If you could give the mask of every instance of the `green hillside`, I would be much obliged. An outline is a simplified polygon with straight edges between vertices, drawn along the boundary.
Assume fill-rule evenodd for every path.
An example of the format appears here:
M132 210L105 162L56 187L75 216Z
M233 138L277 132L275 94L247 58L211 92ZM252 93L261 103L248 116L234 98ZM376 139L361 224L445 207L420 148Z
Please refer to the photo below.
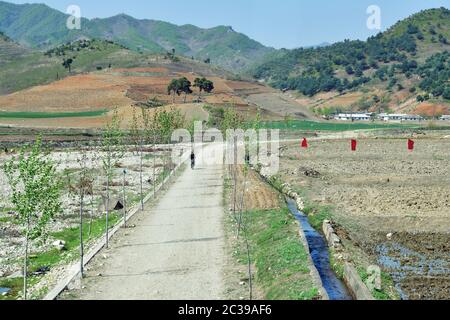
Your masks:
M250 75L257 79L263 79L276 88L292 90L297 90L308 96L313 96L318 93L333 91L345 92L358 89L364 86L378 87L388 91L398 91L407 89L417 95L418 100L436 98L450 99L450 85L447 81L450 77L449 53L450 45L450 11L445 8L439 8L422 11L396 24L386 32L370 38L366 41L344 41L326 47L318 48L287 50L282 50L267 56L264 62L248 71Z
M49 83L68 76L86 72L99 71L111 68L158 67L162 64L175 72L189 72L193 70L198 74L205 76L217 76L229 79L235 77L233 73L212 65L190 59L177 56L171 61L168 57L163 55L145 54L130 50L123 46L107 40L88 39L71 42L61 45L43 52L25 48L0 33L0 94L7 94L38 85ZM69 73L68 65L64 66L62 62L72 60Z
M8 63L9 63L15 59L20 58L29 53L29 50L19 45L13 41L8 37L1 32L0 33L0 67Z
M268 48L229 27L224 26L208 29L203 29L190 25L179 26L165 22L152 20L139 20L124 14L104 19L82 19L82 30L70 30L66 28L67 15L42 4L30 4L18 5L0 1L0 30L19 43L35 48L50 48L54 46L84 38L92 38L110 40L123 45L133 50L150 53L160 53L174 49L179 54L201 60L211 59L211 63L234 70L247 66L263 57L275 49Z
M62 65L64 60L72 59L71 70L71 74L93 71L100 69L111 67L130 67L139 66L143 63L141 55L126 49L121 46L111 42L99 40L92 40L88 41L82 40L69 44L63 45L45 52L35 51L26 49L10 40L0 40L0 94L6 94L30 87L47 83L63 78L69 75L69 70ZM10 48L10 51L2 50L5 48Z

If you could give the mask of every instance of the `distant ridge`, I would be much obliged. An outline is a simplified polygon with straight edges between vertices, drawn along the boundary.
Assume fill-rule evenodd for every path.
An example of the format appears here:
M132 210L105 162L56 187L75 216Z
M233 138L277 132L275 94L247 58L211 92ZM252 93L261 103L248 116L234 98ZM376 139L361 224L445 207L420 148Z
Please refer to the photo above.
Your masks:
M16 41L29 47L47 49L64 43L82 38L91 38L112 40L133 50L152 53L158 53L175 49L178 54L202 60L210 59L211 63L233 70L242 69L261 59L267 54L274 51L274 49L266 47L243 34L234 31L232 27L226 26L220 26L208 29L204 29L191 25L178 26L167 22L152 20L139 20L125 14L120 14L106 19L82 19L82 30L67 30L66 23L68 15L42 4L28 4L18 5L0 1L0 30Z

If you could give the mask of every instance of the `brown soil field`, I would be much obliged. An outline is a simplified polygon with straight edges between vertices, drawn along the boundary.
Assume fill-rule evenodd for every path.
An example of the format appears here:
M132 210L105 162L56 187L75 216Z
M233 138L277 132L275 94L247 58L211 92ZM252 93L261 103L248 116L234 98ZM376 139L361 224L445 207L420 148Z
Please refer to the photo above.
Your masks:
M26 90L4 96L0 96L0 110L3 111L15 112L19 111L28 112L77 112L110 109L116 106L122 106L131 104L131 100L125 97L127 86L122 77L112 77L102 74L85 74L66 78L48 85L39 86Z
M384 87L375 87L366 92L358 91L345 93L341 95L337 92L320 93L312 97L301 96L295 98L295 101L302 106L311 109L320 109L334 107L338 107L344 110L349 109L354 109L359 101L363 98L371 99L373 96L384 97L387 93ZM422 103L418 103L415 96L407 90L402 90L389 94L390 99L387 105L391 111L398 113L411 113L429 116L433 116L433 110L436 110L436 114L448 114L450 111L450 104L444 102L430 101ZM375 105L369 110L372 112L379 112L379 105ZM298 93L292 92L292 96L298 96Z
M251 94L246 97L246 99L248 102L257 106L263 110L274 113L279 115L283 118L287 115L292 118L299 119L315 119L314 114L310 111L309 107L298 102L292 98L290 94L283 94L280 92L274 92L259 93Z
M449 105L439 104L433 104L428 102L424 102L424 103L419 104L415 111L415 114L425 115L428 116L432 116L448 114L450 111L450 107Z
M237 227L235 219L232 212L234 200L233 173L228 167L227 176L230 180L230 188L225 196L225 202L228 206L230 212L226 215L224 224L226 233L226 238L227 262L224 268L224 274L228 297L231 299L235 299L248 296L248 286L242 285L242 281L247 282L248 266L242 263L236 262L236 249L245 250L244 243L239 241L236 234ZM237 178L237 190L236 188L237 212L243 203L245 211L274 209L279 208L282 203L280 196L277 192L261 179L259 175L252 170L248 170L246 176L242 166L236 168ZM253 284L253 300L264 300L264 290L255 281ZM254 263L252 269L253 274L258 274ZM241 283L235 281L237 274L241 280ZM245 195L242 199L242 194L244 186L245 181Z
M416 148L412 153L407 150L407 136L370 138L359 140L358 152L350 152L350 140L321 140L311 141L309 149L301 151L298 144L289 144L287 149L282 155L280 174L283 180L290 183L304 194L308 204L315 206L331 208L333 218L345 231L346 236L357 248L362 248L370 263L378 264L391 275L403 299L449 299L450 277L450 171L450 140L447 132L436 135L428 134L416 139ZM316 172L315 176L306 176L306 172Z
M139 102L143 102L155 97L168 104L173 104L173 97L167 94L167 86L172 79L180 77L186 77L192 82L201 75L190 72L178 72L176 68L153 67L147 68L114 69L92 73L75 75L50 84L35 87L8 95L0 96L0 111L7 112L78 112L119 109L124 116L125 122L129 122L132 106ZM254 106L249 105L242 96L249 93L273 92L268 88L256 83L228 80L215 76L207 77L214 82L215 89L212 94L202 94L201 99L204 103L216 105L224 105L231 104L237 106L248 107L253 110ZM0 119L0 124L25 127L87 128L98 128L104 126L106 116L93 117L48 119ZM198 108L192 108L192 103L199 98L195 88L193 88L195 92L186 99L188 106L181 105L184 101L184 96L175 96L175 107L185 110L189 118L198 118L205 119L205 113L196 111L190 116L190 112Z
M244 201L245 211L258 210L266 210L280 207L280 195L264 181L261 178L254 170L248 170L247 175L241 167L236 170L238 183L237 184L238 203L240 204L242 200L242 194L245 182L245 196Z

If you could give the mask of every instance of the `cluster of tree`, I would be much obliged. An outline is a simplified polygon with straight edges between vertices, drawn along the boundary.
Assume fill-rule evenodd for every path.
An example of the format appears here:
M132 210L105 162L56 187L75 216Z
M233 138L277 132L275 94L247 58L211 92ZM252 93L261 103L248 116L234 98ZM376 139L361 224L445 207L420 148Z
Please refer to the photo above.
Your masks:
M311 76L303 75L296 77L292 77L284 81L280 81L273 84L276 88L287 90L299 90L303 95L312 96L320 92L329 92L335 90L342 92L346 90L350 90L370 81L370 78L364 76L351 80L338 78L332 74L320 73L318 76Z
M72 58L64 59L63 60L62 66L64 66L64 68L68 69L69 73L71 73L72 64L74 61L75 57Z
M177 79L173 79L168 86L167 91L168 89L168 95L173 95L173 104L175 101L176 95L181 96L184 92L184 101L186 103L187 95L193 93L192 86L198 88L199 94L199 99L202 92L211 93L214 89L214 83L206 78L196 78L194 81L194 85L185 77Z
M48 50L43 54L49 57L55 56L59 57L60 56L72 55L77 52L80 52L85 50L94 51L100 51L104 50L108 46L115 46L119 48L125 49L126 47L109 40L99 40L95 39L91 40L84 39L82 40L78 40L73 42L69 42Z
M194 81L194 87L198 88L199 92L199 98L201 97L201 93L203 92L210 93L214 90L214 83L204 77L200 78L196 78Z
M173 79L168 86L167 91L168 89L168 95L172 95L173 93L173 103L175 103L175 99L176 95L180 96L183 92L185 94L184 98L184 102L186 102L187 95L193 93L192 88L191 90L192 84L186 77L184 77L177 79Z
M446 99L450 99L450 85L449 81L450 77L450 52L447 51L442 53L436 54L431 57L421 66L417 68L416 73L420 76L422 80L419 85L420 89L421 89L427 93L432 95L435 97L439 97L441 96ZM423 99L426 101L427 95L423 96L418 96L419 101Z
M343 91L352 89L371 80L365 76L365 71L372 69L380 70L380 63L402 62L404 68L412 68L416 62L405 64L407 58L406 53L414 54L416 49L415 39L406 32L404 35L386 40L381 34L371 38L366 42L360 41L346 41L327 47L322 48L298 49L282 57L283 61L278 60L274 63L264 64L257 69L253 75L257 78L269 78L274 86L278 88L293 90L298 90L304 94L310 96L319 92L335 90ZM344 69L350 79L340 79L335 76L337 69ZM309 66L299 75L291 75L291 70L295 70L298 65ZM379 71L376 77L383 78L383 71Z
M420 20L411 19L405 28L394 29L404 31L381 33L364 41L352 41L348 40L325 47L289 50L283 50L260 65L251 70L249 74L258 79L265 79L273 86L282 89L297 90L308 96L324 91L337 90L341 91L353 89L371 80L368 76L368 70L374 70L372 79L378 79L382 81L389 81L388 87L393 87L395 80L396 73L405 74L407 78L414 74L419 66L414 58L417 54L418 42L426 40L425 34L428 28L432 29L437 36L438 33L433 25L424 28ZM443 19L449 16L449 10L443 8L438 12L442 12ZM438 40L443 43L448 43L441 33ZM339 70L345 71L346 76L337 76ZM434 11L430 13L424 12L420 14L435 14Z
M165 53L164 58L164 59L168 59L172 61L173 62L179 62L180 60L176 55L176 49L172 49L170 52L168 51Z

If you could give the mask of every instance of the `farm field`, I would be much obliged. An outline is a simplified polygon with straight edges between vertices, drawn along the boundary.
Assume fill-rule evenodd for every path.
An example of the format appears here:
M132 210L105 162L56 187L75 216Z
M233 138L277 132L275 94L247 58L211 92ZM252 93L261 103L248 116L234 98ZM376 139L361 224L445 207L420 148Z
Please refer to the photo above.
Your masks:
M360 122L343 122L327 121L321 122L302 120L288 120L286 121L263 121L261 127L268 129L276 129L292 131L324 131L339 132L359 130L389 129L403 129L420 128L424 126L424 124L418 123L390 123L376 122L372 123Z
M57 5L51 0L30 1L0 0L0 305L3 300L214 300L245 301L450 300L450 10L444 0L392 5L392 1L365 5L355 0L337 8L312 1L284 1L252 5L213 3L202 5L174 0L169 5L162 0L125 2L108 8L91 4ZM275 303L262 305L241 303L228 308L222 313L268 316L277 314ZM177 315L212 318L222 310L183 304ZM305 15L300 19L291 18L296 12Z
M449 186L450 146L449 131L436 132L431 131L415 137L416 147L412 153L407 150L407 139L412 137L410 133L401 133L397 134L384 132L369 138L361 138L356 152L350 152L350 141L341 139L325 139L320 136L311 140L309 149L301 150L299 144L288 143L283 149L280 174L282 180L289 183L306 198L306 210L312 220L330 218L338 224L340 236L350 251L351 258L363 271L370 265L380 265L383 271L390 275L401 298L406 299L449 299L450 250L449 246L450 234L448 223L450 209Z
M70 180L78 175L80 170L80 152L75 148L65 149L53 149L49 157L58 163L58 174L63 178L64 182L62 197L63 211L49 225L49 239L43 244L34 242L30 249L31 255L29 271L31 275L31 297L39 298L64 275L64 271L67 265L78 258L79 242L79 197L73 192ZM10 202L10 189L5 175L2 169L0 176L0 287L8 287L12 289L12 293L8 295L7 299L15 299L19 297L22 284L21 268L23 261L23 248L24 238ZM128 170L125 182L128 207L140 203L140 177L139 156L129 149L115 168L111 185L111 213L109 225L112 227L122 217L123 213L120 206L116 206L119 201L123 203L122 175L123 169ZM88 250L105 231L105 202L106 178L100 174L94 183L92 193L85 198L84 229L85 246ZM146 148L144 154L143 174L145 195L153 191L153 184L158 184L171 167L170 161L164 162L170 155L165 151ZM86 156L90 159L87 170L101 172L102 166L101 152L92 148ZM61 240L66 243L65 250L59 251L51 244L57 240ZM0 158L1 167L12 155L1 153Z
M174 97L167 95L167 86L172 79L180 77L186 77L192 82L200 75L188 72L186 66L167 65L144 68L114 69L72 76L47 84L20 91L7 95L0 96L0 125L4 126L50 128L101 128L111 115L111 111L117 108L121 114L125 124L131 120L133 106L141 104L151 99L157 99L168 106L179 109L190 119L207 120L207 113L201 109L206 105L223 105L234 106L241 109L247 113L256 114L257 105L248 103L245 99L248 92L257 93L266 92L266 95L276 95L275 91L265 86L249 82L228 80L215 76L208 77L214 83L215 89L213 93L201 96L201 102L196 101L199 97L197 92L187 96L184 102L184 95ZM270 115L269 119L282 119L283 114L274 112L265 112Z

